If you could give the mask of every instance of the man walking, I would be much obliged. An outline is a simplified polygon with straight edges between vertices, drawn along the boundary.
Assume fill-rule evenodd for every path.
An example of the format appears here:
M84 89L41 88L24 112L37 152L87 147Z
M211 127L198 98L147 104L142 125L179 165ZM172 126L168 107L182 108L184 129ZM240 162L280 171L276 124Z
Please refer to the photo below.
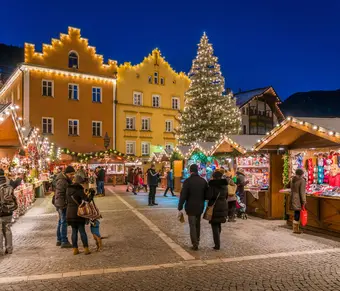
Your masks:
M173 198L174 197L176 196L173 191L174 186L173 179L173 171L171 168L167 173L167 187L164 193L164 196L167 197L167 193L169 189L170 190L172 194Z
M18 207L17 201L14 195L14 189L9 184L4 175L4 171L0 168L0 256L4 254L12 254L13 250L12 236L11 227L13 211L17 209ZM3 252L3 240L5 240L5 252Z
M148 179L147 177L149 188L149 195L148 206L151 206L158 205L155 201L156 190L158 185L159 175L156 171L155 169L155 165L153 164L152 164L150 170L149 168L147 172L148 176Z
M98 167L97 182L97 189L98 195L103 196L105 195L104 188L105 174L105 170L100 166Z
M67 202L66 191L69 185L72 184L72 180L75 174L75 170L72 166L68 166L63 174L63 171L57 176L56 181L56 188L55 195L53 199L53 203L57 210L59 215L59 219L57 229L57 241L56 245L62 248L72 248L72 245L69 243L67 235L67 227L66 216Z
M190 229L190 234L192 245L192 250L198 251L198 249L200 238L200 226L201 216L204 210L204 202L207 196L208 186L207 181L198 175L198 165L194 164L190 166L190 177L184 181L183 187L181 191L178 207L178 211L182 212L184 203L185 205L185 210L188 216L189 225Z

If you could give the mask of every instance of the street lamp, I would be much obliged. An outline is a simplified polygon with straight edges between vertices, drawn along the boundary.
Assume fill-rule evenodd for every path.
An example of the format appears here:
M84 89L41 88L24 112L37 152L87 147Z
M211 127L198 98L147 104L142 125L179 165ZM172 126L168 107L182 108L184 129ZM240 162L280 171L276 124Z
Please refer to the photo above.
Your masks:
M104 139L104 146L106 150L107 150L110 144L110 142L111 138L109 137L107 132L106 132L103 141Z

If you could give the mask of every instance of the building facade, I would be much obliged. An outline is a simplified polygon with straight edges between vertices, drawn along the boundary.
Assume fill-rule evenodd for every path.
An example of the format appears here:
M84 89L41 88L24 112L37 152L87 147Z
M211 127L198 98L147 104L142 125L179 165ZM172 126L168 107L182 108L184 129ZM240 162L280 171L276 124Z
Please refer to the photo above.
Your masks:
M148 156L153 152L157 152L167 148L172 148L176 145L175 130L179 124L179 113L184 107L184 93L188 89L190 81L184 73L176 73L165 60L158 49L154 49L150 55L143 60L140 64L133 66L129 63L125 63L118 68L117 93L117 115L116 119L117 133L117 150L129 154L139 156Z
M116 84L117 66L115 61L109 60L107 64L103 64L103 56L96 54L95 48L88 45L88 40L81 37L79 29L69 27L68 34L61 34L59 39L52 39L51 44L43 44L42 52L36 52L33 44L25 44L25 62L19 66L5 85L0 92L0 103L10 102L19 105L18 115L22 120L22 127L36 127L40 129L40 133L48 137L50 141L63 148L68 148L72 151L86 152L104 150L103 138L106 132L112 139L111 148L115 138L114 121Z
M243 92L240 92L233 95L236 97L237 103L241 111L242 117L242 125L241 134L250 135L264 135L268 132L272 130L277 124L284 120L284 116L278 106L281 102L273 87L269 86L270 87L261 88Z

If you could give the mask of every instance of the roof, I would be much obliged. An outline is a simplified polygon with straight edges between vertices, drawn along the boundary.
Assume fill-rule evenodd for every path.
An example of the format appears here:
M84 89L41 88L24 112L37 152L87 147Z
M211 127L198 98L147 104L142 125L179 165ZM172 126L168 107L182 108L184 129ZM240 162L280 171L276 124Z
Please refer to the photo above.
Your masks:
M323 118L305 117L296 117L297 119L302 120L311 124L314 124L324 128L331 131L338 132L340 133L340 118Z
M257 96L264 94L267 90L271 88L270 86L267 87L254 89L247 91L242 92L234 94L234 95L236 98L236 102L237 106L241 107L247 103L252 99Z
M235 142L247 150L251 150L254 145L265 136L263 135L229 135L228 137Z

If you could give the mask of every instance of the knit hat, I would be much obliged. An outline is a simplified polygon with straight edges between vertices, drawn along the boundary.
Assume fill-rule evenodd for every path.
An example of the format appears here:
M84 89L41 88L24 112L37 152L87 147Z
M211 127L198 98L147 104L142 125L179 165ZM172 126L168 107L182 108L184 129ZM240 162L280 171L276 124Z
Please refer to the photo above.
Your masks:
M193 173L198 173L198 166L196 164L192 164L190 167L190 172Z
M67 166L65 170L65 174L74 173L75 173L75 169L71 166Z

